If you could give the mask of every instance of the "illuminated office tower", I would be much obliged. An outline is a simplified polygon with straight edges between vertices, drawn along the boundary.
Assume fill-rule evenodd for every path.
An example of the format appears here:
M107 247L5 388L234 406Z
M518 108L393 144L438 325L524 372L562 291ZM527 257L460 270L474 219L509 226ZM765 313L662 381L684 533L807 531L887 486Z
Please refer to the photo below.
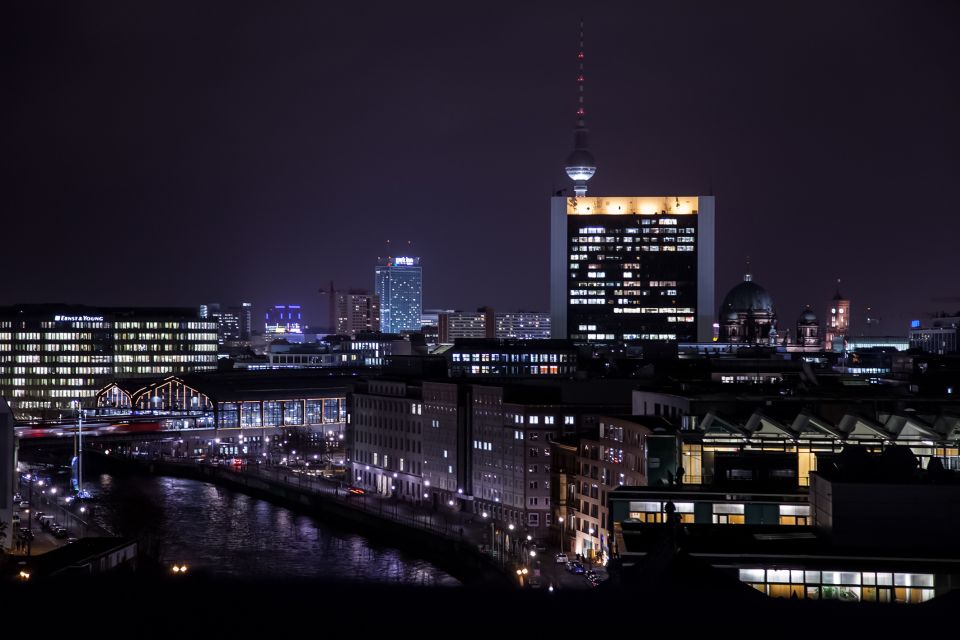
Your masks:
M375 294L379 297L380 303L381 331L385 333L400 333L404 331L420 331L422 311L422 271L419 257L388 257L375 267Z
M352 289L347 292L336 291L336 333L342 335L356 336L359 332L379 332L381 323L380 314L380 304L378 296L372 295L368 291Z
M17 416L52 418L69 415L77 399L85 407L107 380L118 378L153 377L165 374L175 375L217 369L218 324L212 317L201 321L196 309L168 308L99 308L71 305L37 304L0 308L0 396L7 397Z
M590 342L610 343L626 340L667 340L707 342L711 340L714 306L714 198L710 196L630 197L595 196L587 198L553 197L551 204L551 309L553 338L569 338L581 343Z
M598 170L589 148L585 120L583 26L581 22L577 77L578 97L573 151L565 163L565 171L573 183L574 197L555 196L551 200L551 329L553 338L568 338L580 343L611 343L629 340L711 341L713 335L714 291L714 198L710 196L587 196L587 182Z
M223 311L219 303L207 303L199 306L199 318L216 322L218 327L218 341L221 346L228 342L233 342L239 340L241 335L241 317L236 308L232 308L228 311Z

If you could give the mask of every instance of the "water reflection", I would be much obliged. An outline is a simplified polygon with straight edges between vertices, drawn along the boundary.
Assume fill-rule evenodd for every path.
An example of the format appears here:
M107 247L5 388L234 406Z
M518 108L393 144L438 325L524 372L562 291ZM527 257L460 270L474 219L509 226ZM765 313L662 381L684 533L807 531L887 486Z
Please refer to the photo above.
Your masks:
M457 585L459 581L429 563L406 555L395 549L380 547L361 536L334 530L317 519L218 486L192 480L162 477L115 477L103 473L95 483L97 500L90 505L93 521L121 535L137 536L148 550L166 564L183 563L221 577L268 578L305 578L432 585Z

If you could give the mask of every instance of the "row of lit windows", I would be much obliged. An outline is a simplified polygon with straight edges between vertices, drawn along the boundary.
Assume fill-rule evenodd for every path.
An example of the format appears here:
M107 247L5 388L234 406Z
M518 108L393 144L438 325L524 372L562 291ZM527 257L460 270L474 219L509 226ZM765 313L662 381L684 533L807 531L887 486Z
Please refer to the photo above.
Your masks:
M77 389L75 390L66 389L62 390L55 390L44 393L50 397L73 399L92 397L96 395L97 389ZM18 410L53 408L55 404L48 400L46 401L25 400L17 402L16 406ZM16 390L13 395L16 397L25 397L23 390ZM61 403L56 405L63 408L71 406L68 403Z
M191 355L167 355L154 354L150 355L142 355L138 356L128 355L118 355L114 356L114 360L119 363L124 362L175 362L182 363L207 362L216 360L216 355L205 355L201 354Z
M109 375L113 371L112 367L106 366L99 367L41 366L33 366L29 367L19 366L14 367L0 367L0 373L10 373L18 375L48 375L53 374L80 375L84 374L101 375Z
M164 344L160 343L138 343L124 344L120 343L115 346L116 351L151 352L166 351L164 352L177 351L217 351L217 344L211 343Z
M152 329L156 330L163 329L183 329L217 331L217 322L167 322L145 321L124 321L116 323L116 329Z
M35 351L93 351L95 346L99 348L103 345L86 343L68 343L64 344L54 343L46 343L42 344L36 343L13 343L14 351L26 351L30 352Z
M122 366L118 365L115 369L115 374L122 377L122 374L152 374L173 373L177 372L175 367L169 365L165 366ZM195 365L190 370L199 371L210 370L214 368L214 365L207 366ZM181 369L187 369L184 367L178 367Z
M217 351L217 346L214 339L209 341L170 344L162 343L137 343L131 344L117 343L115 347L117 351ZM100 351L107 345L100 343L86 343L68 342L66 343L48 343L40 344L36 343L14 344L0 344L0 350L5 351Z
M662 251L669 252L691 252L695 251L695 247L690 244L681 244L677 246L670 244L665 245L655 244L643 245L639 247L618 245L613 250L617 252L636 252L640 251L649 252L658 252ZM585 248L592 251L599 251L604 248L592 245ZM570 262L570 269L575 269L579 268L579 263L575 262ZM617 256L603 256L603 259L614 260Z
M13 378L0 378L0 384L18 387L71 386L97 386L100 382L94 378L33 378L15 377Z
M43 335L43 339L48 340L93 340L93 334L88 332L45 332Z
M179 341L212 341L217 339L218 333L199 332L173 333L131 332L133 333L118 333L114 336L116 340L155 340L170 341L174 340Z
M543 366L515 367L511 367L509 372L504 370L504 368L493 365L473 365L469 367L469 373L473 375L489 375L496 374L511 375L518 373L517 369L522 369L532 375L558 375L561 369L555 365ZM468 367L463 367L462 371L468 371Z
M656 314L658 315L663 312L651 311L654 307L613 307L613 313L640 313L648 315ZM693 316L667 316L667 322L694 322ZM629 304L630 300L625 302Z
M454 353L452 356L452 362L531 362L535 363L539 362L548 363L564 362L568 361L568 357L573 358L567 354L546 353L514 354L482 353L466 354Z
M37 363L41 362L48 363L105 363L109 364L112 360L112 356L86 355L59 355L53 356L46 355L42 356L18 356L14 357L8 356L0 357L0 362Z
M109 329L112 323L101 321L75 321L63 322L45 321L41 323L41 328L45 329L49 329L69 327L77 329Z
M95 396L97 392L97 389L79 389L75 390L69 389L63 389L61 390L53 390L47 393L50 397L59 398L68 398L91 397Z

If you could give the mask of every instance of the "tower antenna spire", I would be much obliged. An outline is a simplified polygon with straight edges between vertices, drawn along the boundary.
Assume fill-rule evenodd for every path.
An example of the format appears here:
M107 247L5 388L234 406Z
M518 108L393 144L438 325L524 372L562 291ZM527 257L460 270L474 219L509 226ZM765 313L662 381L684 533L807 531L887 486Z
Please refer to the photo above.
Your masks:
M586 195L587 188L586 183L594 175L596 168L594 159L588 148L587 136L588 132L585 122L584 92L585 84L584 64L585 58L584 35L584 23L582 18L579 23L579 46L577 56L578 64L576 126L574 132L574 150L567 158L565 170L569 178L574 181L574 192L576 197L581 197Z

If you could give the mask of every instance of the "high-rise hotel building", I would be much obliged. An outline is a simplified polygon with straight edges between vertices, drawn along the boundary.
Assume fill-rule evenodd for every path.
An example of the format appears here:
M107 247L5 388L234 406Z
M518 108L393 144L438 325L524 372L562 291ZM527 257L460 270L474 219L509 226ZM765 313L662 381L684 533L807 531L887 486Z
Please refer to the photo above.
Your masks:
M180 374L217 369L218 327L216 320L200 320L195 309L169 308L100 308L46 304L0 307L0 395L8 399L18 418L55 418L72 410L77 399L84 406L108 380L117 378L156 377L163 374Z
M579 343L607 343L631 340L711 341L714 307L714 198L710 196L664 196L630 197L584 196L575 198L555 197L551 198L551 309L553 338L570 338Z
M423 308L422 301L422 270L419 257L388 257L375 267L375 295L380 299L380 320L382 332L398 334L404 331L420 331Z
M710 196L587 196L587 184L598 169L588 145L584 98L584 36L581 22L577 79L578 94L574 147L565 164L565 172L573 182L573 197L554 196L551 201L551 312L553 337L584 343L612 343L630 340L711 341L714 306L714 198Z

